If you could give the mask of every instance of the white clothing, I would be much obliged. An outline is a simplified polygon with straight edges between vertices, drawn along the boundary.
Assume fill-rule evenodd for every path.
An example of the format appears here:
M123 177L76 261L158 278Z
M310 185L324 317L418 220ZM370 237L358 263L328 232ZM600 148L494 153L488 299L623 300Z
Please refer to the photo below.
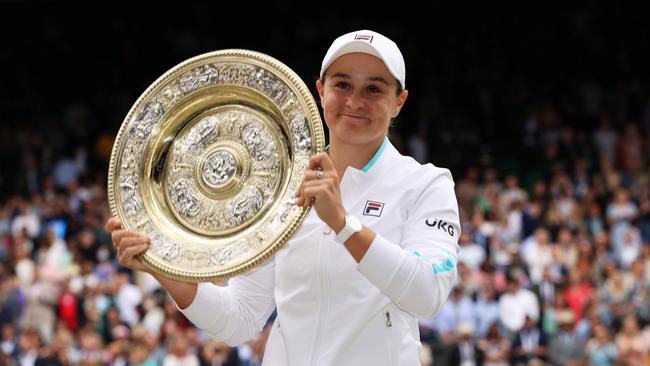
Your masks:
M537 284L542 281L544 268L553 266L555 261L553 254L553 249L550 244L544 244L540 245L534 238L532 242L528 247L525 253L524 259L530 270L530 279L533 283Z
M142 301L142 292L138 287L130 283L126 283L119 288L116 299L116 303L120 313L120 318L127 323L130 327L134 327L139 322L139 316L136 308Z
M486 254L485 249L479 245L475 243L460 246L458 258L460 262L464 262L470 269L474 270L478 270L485 260Z
M232 345L240 344L256 336L273 310L277 305L277 314L266 347L263 365L417 365L420 346L417 318L430 318L439 312L456 280L456 267L460 227L452 177L449 171L429 164L422 166L412 158L401 156L387 139L364 169L347 168L340 185L343 203L347 212L356 216L378 235L358 265L344 246L334 241L335 233L311 211L296 234L269 262L245 275L231 279L228 287L220 287L207 283L200 284L193 303L182 311L191 321L214 337ZM369 201L380 202L382 210L366 216Z
M534 293L524 288L520 288L516 293L505 293L500 297L499 302L500 319L507 329L513 332L519 331L523 326L527 316L536 321L539 319L540 313L538 300Z
M17 237L25 230L29 237L30 238L35 238L39 234L40 228L40 220L37 215L32 213L22 214L16 217L13 221L11 225L11 229L13 237Z

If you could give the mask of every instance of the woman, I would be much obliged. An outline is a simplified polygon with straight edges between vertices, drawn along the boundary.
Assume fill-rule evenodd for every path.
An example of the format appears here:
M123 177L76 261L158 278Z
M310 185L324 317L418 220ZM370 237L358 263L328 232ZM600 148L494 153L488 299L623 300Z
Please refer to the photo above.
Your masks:
M404 60L396 44L379 33L364 30L343 35L334 41L323 60L320 77L316 84L329 132L329 150L312 157L305 177L297 193L295 204L313 208L294 237L269 262L244 275L231 279L228 287L218 287L208 283L192 284L175 281L158 274L153 274L173 297L179 308L194 324L231 345L239 344L256 336L276 306L277 316L270 333L264 356L264 365L417 365L420 344L416 318L432 318L442 307L456 279L457 245L460 228L452 177L448 170L418 163L412 158L401 156L386 137L392 119L398 115L407 98ZM135 258L149 247L149 240L137 233L121 230L119 220L112 218L107 224L119 253L120 263L135 270L150 271Z

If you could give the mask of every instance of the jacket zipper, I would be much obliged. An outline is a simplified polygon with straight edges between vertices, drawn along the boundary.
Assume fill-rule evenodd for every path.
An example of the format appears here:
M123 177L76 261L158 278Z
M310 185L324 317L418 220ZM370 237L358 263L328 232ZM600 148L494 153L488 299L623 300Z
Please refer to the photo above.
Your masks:
M318 254L319 252L318 261L318 281L320 294L318 323L316 329L316 337L312 356L311 365L317 365L321 363L318 357L321 334L321 323L325 320L325 316L328 311L326 302L328 289L326 284L327 260L323 258L326 257L326 252L329 247L327 242L323 246L323 241L327 241L328 238L331 230L328 231L327 225L323 230L323 235L320 236L318 243Z
M386 330L387 346L390 364L393 365L397 364L396 359L396 353L394 348L395 346L395 341L393 335L391 315L389 310L386 310L385 315L386 319L385 324Z

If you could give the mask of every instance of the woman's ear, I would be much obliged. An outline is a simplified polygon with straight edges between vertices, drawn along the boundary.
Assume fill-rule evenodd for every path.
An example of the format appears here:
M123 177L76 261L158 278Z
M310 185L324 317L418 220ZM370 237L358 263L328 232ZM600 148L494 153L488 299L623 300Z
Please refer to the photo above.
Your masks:
M398 97L397 100L395 107L393 111L392 118L396 118L401 110L408 96L408 90L403 90Z
M322 80L318 79L315 84L316 84L316 88L318 92L320 99L321 104L322 104L324 97L324 86L321 81Z

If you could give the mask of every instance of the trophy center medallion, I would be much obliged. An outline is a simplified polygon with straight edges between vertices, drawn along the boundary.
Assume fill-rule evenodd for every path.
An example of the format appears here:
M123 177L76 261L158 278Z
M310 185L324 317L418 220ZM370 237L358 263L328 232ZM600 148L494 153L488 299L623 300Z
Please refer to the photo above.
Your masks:
M237 162L235 157L231 152L224 150L218 150L211 153L205 158L201 172L201 178L206 185L214 189L219 189L229 185L229 183L235 175L237 170Z

